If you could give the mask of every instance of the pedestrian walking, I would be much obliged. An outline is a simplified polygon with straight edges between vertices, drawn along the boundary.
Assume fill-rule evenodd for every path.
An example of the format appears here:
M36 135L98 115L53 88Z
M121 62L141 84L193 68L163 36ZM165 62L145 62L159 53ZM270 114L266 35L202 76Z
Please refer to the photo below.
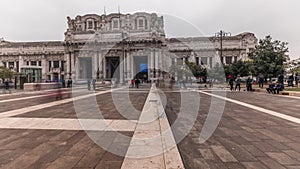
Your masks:
M236 80L235 92L237 89L237 87L240 92L241 88L241 79L239 75Z
M233 87L234 83L233 85L234 81L233 78L230 78L229 80L230 90L233 91Z

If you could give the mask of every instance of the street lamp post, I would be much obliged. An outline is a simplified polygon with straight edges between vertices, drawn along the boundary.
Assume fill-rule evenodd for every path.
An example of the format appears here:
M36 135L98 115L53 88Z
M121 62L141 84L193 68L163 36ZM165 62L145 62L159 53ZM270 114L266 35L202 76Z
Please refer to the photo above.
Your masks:
M220 60L221 58L223 63L223 57L222 59L223 55L222 53L223 49L223 38L227 36L231 36L231 33L229 32L225 32L221 30L220 31L220 32L215 33L215 37L219 37L220 39Z

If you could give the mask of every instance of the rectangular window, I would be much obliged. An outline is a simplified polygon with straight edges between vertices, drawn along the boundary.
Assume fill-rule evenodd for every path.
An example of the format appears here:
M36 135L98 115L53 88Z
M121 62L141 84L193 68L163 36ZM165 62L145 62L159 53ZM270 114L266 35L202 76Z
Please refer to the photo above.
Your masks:
M19 72L19 62L17 60L16 65L17 72Z
M145 21L145 29L149 28L148 27L148 23L146 19Z
M196 57L196 65L199 65L199 57Z
M51 71L51 67L52 67L51 61L47 62L49 63L49 73Z
M6 68L6 62L3 62L4 67Z
M41 66L41 61L38 61L38 66Z
M64 71L64 61L61 61L61 71Z
M226 64L231 64L232 62L232 57L231 56L227 56L226 59Z
M118 22L118 20L113 20L113 28L116 29L119 27Z
M92 21L88 21L88 29L93 29L93 22Z
M143 28L144 26L144 20L143 19L139 19L138 22L138 26L139 28Z
M94 21L94 29L98 28L97 27L97 23L98 25L97 21Z
M55 68L59 68L59 61L53 61L53 67Z
M201 65L207 65L208 63L208 58L206 57L201 57Z
M9 68L12 69L14 68L14 62L9 62Z
M31 61L30 65L31 63L31 66L37 66L37 62L35 61Z
M209 57L209 60L210 68L212 68L212 57Z
M29 61L28 62L27 60L26 65L29 65Z

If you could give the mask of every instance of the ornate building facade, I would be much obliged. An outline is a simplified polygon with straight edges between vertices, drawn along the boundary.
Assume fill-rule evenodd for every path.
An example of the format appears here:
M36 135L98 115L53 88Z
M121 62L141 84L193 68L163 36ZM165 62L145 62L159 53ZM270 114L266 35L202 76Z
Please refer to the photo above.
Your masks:
M74 18L67 17L68 28L65 33L65 37L64 41L33 42L10 42L2 40L0 44L0 65L9 68L25 77L27 82L34 82L44 80L57 80L71 78L76 80L97 79L110 79L115 78L121 81L129 80L137 76L145 78L161 78L167 74L171 65L176 64L183 64L187 60L210 69L217 63L221 62L225 64L230 64L237 60L248 60L248 52L253 49L257 43L257 39L253 33L243 33L235 36L223 37L222 44L222 57L220 58L221 43L219 37L167 38L165 34L163 17L153 13L138 12L133 14L124 14L116 13L105 15L88 14L83 16L77 16Z

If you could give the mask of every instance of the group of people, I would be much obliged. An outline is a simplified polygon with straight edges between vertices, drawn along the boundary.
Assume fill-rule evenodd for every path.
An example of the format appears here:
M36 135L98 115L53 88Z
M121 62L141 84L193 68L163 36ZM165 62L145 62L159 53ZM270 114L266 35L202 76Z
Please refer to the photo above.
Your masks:
M281 83L279 83L278 81L275 83L271 82L269 83L269 87L267 88L266 89L267 92L270 93L275 94L279 94L279 91L283 91L284 87L285 86Z
M236 92L237 90L240 91L241 89L241 83L242 81L240 76L239 76L235 79L232 77L229 78L229 80L230 90L233 91L235 90ZM246 90L249 91L253 91L252 86L252 80L249 76L248 79L246 81ZM235 88L234 85L234 81L235 83Z
M140 83L141 83L139 79L137 78L131 80L131 84L132 88L134 87L139 88Z

